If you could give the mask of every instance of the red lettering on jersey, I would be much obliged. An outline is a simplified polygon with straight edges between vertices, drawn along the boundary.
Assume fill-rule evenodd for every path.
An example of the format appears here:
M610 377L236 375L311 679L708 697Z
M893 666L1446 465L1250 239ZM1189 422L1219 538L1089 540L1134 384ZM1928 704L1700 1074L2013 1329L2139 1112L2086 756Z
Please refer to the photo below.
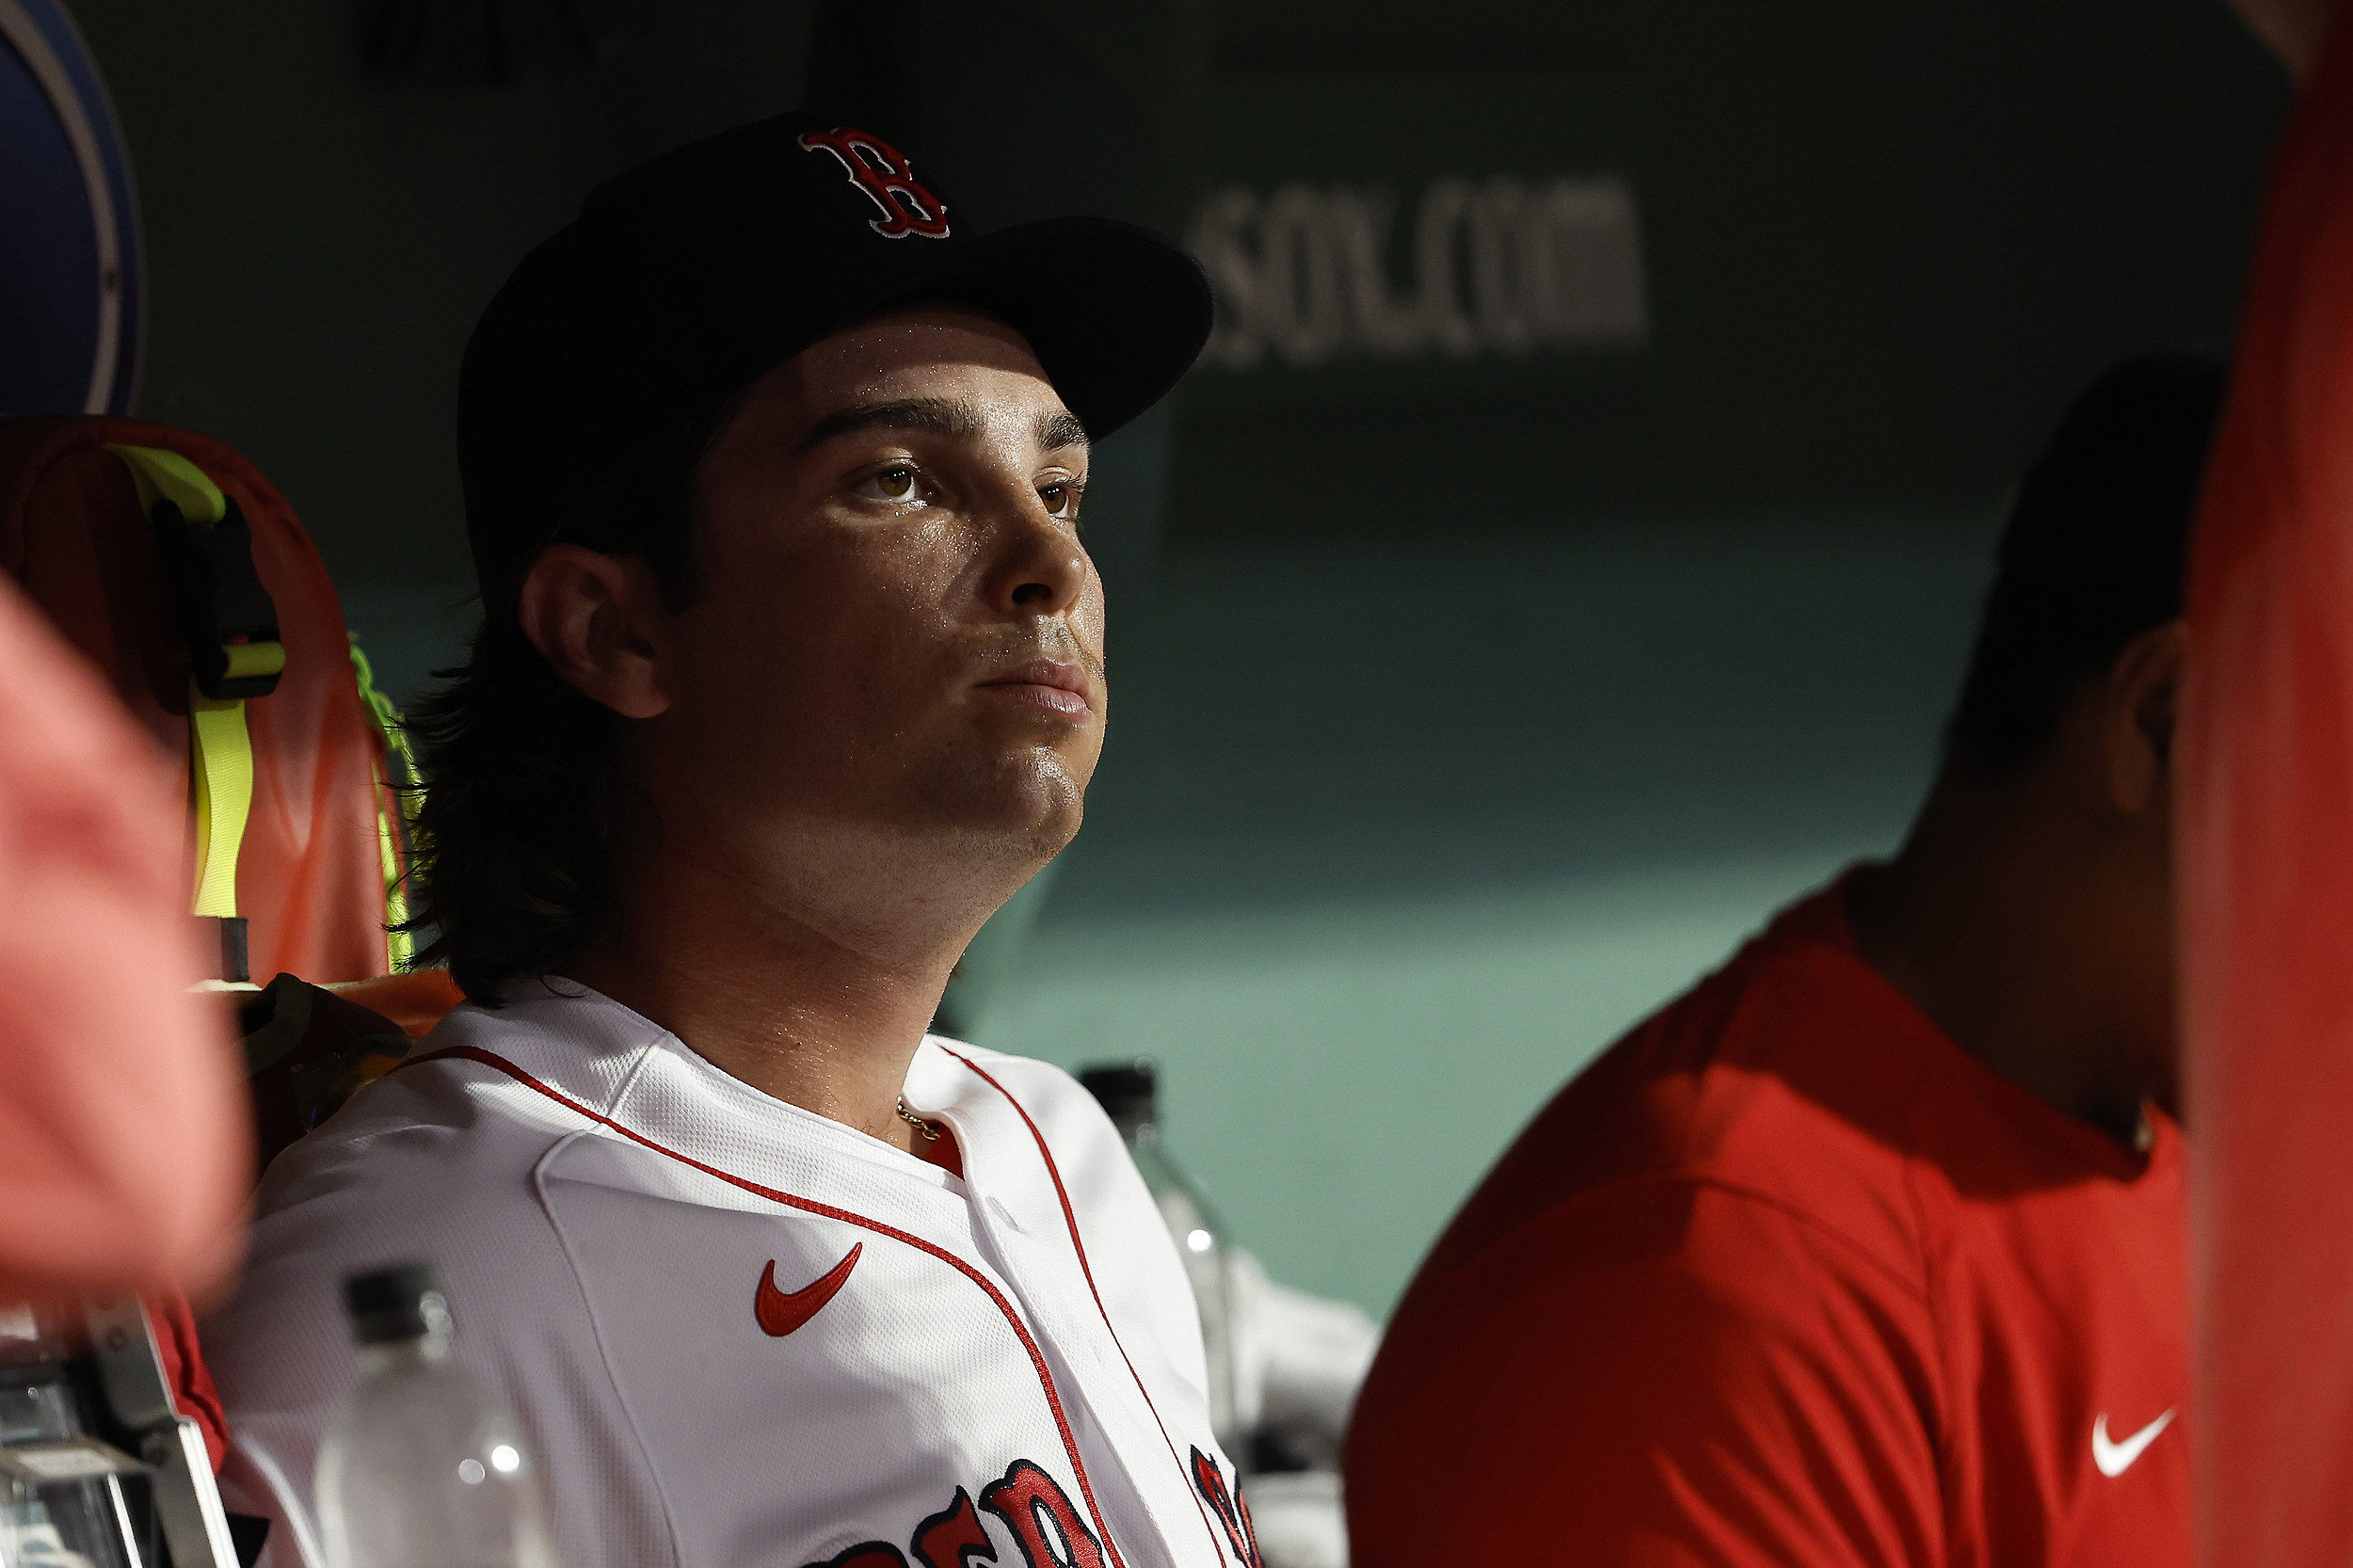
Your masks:
M968 1492L959 1485L948 1509L925 1518L918 1527L909 1545L920 1568L967 1568L974 1560L995 1563L997 1557Z
M827 132L807 132L797 138L804 150L830 152L843 166L851 182L881 208L883 217L870 221L873 231L887 238L896 239L914 234L936 239L951 234L946 205L916 179L906 157L880 138L858 129L842 127Z
M895 1545L885 1542L867 1542L850 1547L822 1562L808 1564L807 1568L908 1568L906 1560Z
M1026 1568L1104 1568L1104 1553L1065 1495L1050 1476L1031 1461L1016 1460L1001 1479L984 1490L980 1505L1005 1521L1022 1553Z
M1236 1491L1230 1489L1217 1464L1196 1447L1191 1449L1192 1465L1196 1487L1224 1525L1236 1560L1246 1568L1264 1568L1246 1504Z

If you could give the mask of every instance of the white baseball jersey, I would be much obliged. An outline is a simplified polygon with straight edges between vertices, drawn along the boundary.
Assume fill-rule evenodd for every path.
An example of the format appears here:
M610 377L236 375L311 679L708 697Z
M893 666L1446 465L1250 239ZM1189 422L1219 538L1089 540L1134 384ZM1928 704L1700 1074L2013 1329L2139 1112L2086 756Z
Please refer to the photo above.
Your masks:
M1054 1066L927 1038L906 1077L904 1103L953 1128L965 1177L733 1080L657 1026L599 994L532 984L501 1011L461 1007L422 1044L416 1059L275 1161L263 1183L246 1280L203 1339L232 1420L231 1506L271 1516L270 1568L318 1560L310 1489L323 1427L358 1375L339 1284L347 1272L416 1258L440 1268L456 1315L456 1354L506 1396L534 1443L567 1568L1231 1568L1257 1558L1227 1466L1210 1438L1201 1333L1179 1257L1114 1128L1085 1091Z

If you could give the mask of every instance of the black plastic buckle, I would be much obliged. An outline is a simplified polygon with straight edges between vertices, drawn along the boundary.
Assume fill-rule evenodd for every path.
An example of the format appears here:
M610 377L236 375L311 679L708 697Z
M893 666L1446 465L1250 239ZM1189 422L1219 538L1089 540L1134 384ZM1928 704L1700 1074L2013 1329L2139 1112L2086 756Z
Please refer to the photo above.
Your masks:
M227 647L232 642L272 643L281 640L276 609L254 567L250 531L234 498L226 496L224 517L216 524L191 523L173 501L158 498L151 511L168 579L191 654L198 691L213 701L267 696L278 685L279 671L231 678Z
M219 928L220 947L220 980L241 984L250 980L247 919L240 916L216 917Z

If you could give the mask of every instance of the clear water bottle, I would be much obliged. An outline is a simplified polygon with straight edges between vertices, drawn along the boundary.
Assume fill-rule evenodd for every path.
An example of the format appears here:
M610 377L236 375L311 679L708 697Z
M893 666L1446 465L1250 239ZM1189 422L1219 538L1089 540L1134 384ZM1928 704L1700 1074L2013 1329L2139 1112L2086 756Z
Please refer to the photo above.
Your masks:
M1228 1234L1197 1184L1173 1158L1161 1137L1157 1101L1157 1068L1151 1060L1088 1066L1078 1075L1117 1126L1178 1248L1198 1306L1208 1360L1209 1396L1212 1427L1222 1448L1238 1459L1247 1451L1245 1437L1254 1413L1241 1409L1234 1316L1236 1297Z
M317 1480L318 1512L328 1568L555 1568L545 1504L517 1421L493 1394L450 1357L451 1318L445 1295L431 1266L413 1264L351 1276L344 1285L358 1349L362 1380L329 1425L320 1454Z

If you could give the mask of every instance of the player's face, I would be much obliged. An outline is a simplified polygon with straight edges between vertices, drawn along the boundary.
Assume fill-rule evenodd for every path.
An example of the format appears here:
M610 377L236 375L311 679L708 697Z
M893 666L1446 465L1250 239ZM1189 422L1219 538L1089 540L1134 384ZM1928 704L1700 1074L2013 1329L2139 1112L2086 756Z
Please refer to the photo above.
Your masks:
M899 310L814 345L760 380L697 471L699 598L673 625L668 747L694 760L688 788L701 824L755 855L789 828L824 822L897 836L983 835L1012 854L1051 855L1076 831L1106 722L1103 590L1079 534L1089 456L1085 438L1018 333L981 312L940 306Z

